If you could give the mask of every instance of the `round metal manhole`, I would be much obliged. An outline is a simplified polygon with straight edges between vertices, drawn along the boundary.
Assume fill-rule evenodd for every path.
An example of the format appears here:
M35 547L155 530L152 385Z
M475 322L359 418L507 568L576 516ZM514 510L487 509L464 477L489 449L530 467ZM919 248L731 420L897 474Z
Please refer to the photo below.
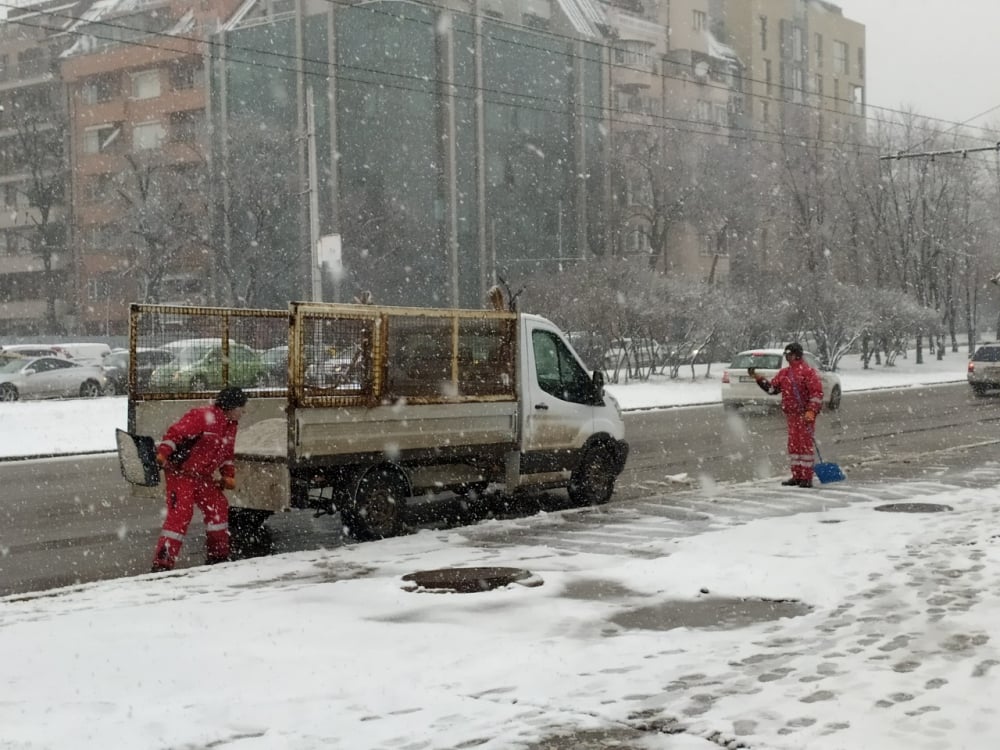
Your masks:
M886 512L909 513L932 513L952 511L952 507L947 505L931 503L908 503L895 503L879 506L874 509L877 511Z
M475 593L504 587L515 583L525 586L540 586L543 582L541 578L527 570L508 567L472 567L470 568L449 568L418 572L405 575L401 579L406 582L404 589L408 591L419 591L465 593Z

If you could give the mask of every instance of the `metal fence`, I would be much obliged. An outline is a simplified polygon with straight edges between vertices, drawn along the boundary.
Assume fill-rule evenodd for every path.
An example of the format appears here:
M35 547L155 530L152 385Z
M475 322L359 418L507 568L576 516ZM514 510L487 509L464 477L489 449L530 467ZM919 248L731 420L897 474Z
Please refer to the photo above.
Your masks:
M288 311L132 304L130 322L130 393L138 400L190 399L210 396L224 386L236 385L265 396L285 396L300 406L372 406L382 403L447 403L516 399L516 314L507 312L406 308L292 302Z

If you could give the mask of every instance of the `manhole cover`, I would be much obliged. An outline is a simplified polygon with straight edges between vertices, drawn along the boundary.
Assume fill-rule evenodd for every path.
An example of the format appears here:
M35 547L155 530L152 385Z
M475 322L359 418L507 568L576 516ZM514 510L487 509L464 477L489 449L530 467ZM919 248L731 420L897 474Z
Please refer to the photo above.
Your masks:
M781 600L730 598L719 597L695 600L673 600L654 606L622 612L610 619L621 627L651 630L668 630L681 627L723 630L735 629L757 623L804 615L810 612L812 608L804 603L793 600Z
M944 512L954 510L951 506L941 504L927 503L894 503L876 507L875 511L906 513L931 513Z
M499 588L515 583L527 586L540 586L543 582L541 578L524 569L505 567L472 567L470 568L449 568L418 572L404 575L403 580L409 584L403 587L409 591L433 591L463 593L473 593Z

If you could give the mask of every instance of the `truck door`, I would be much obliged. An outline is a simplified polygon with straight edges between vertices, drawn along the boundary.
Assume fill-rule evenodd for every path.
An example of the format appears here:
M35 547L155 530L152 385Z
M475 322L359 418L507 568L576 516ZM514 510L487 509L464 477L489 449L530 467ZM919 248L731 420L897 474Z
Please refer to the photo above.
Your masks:
M556 330L527 325L530 348L526 352L528 359L522 390L523 405L522 462L522 471L552 471L564 462L566 451L578 450L593 432L594 391L591 377Z

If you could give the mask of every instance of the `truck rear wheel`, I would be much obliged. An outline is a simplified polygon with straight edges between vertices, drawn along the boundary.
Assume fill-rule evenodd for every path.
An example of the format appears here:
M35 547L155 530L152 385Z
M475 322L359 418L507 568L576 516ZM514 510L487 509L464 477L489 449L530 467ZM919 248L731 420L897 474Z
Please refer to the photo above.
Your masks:
M600 445L593 445L586 450L577 466L572 472L567 490L572 502L579 505L594 505L607 503L612 497L615 482L618 474L612 454L608 447Z
M269 511L265 511L230 506L229 510L230 554L232 559L242 559L270 554L272 541L270 531L263 523L273 514Z
M399 469L391 466L380 466L367 471L361 478L354 493L353 501L348 501L348 507L341 510L342 519L352 537L360 541L382 539L398 535L402 529L401 514L408 492L408 481Z

